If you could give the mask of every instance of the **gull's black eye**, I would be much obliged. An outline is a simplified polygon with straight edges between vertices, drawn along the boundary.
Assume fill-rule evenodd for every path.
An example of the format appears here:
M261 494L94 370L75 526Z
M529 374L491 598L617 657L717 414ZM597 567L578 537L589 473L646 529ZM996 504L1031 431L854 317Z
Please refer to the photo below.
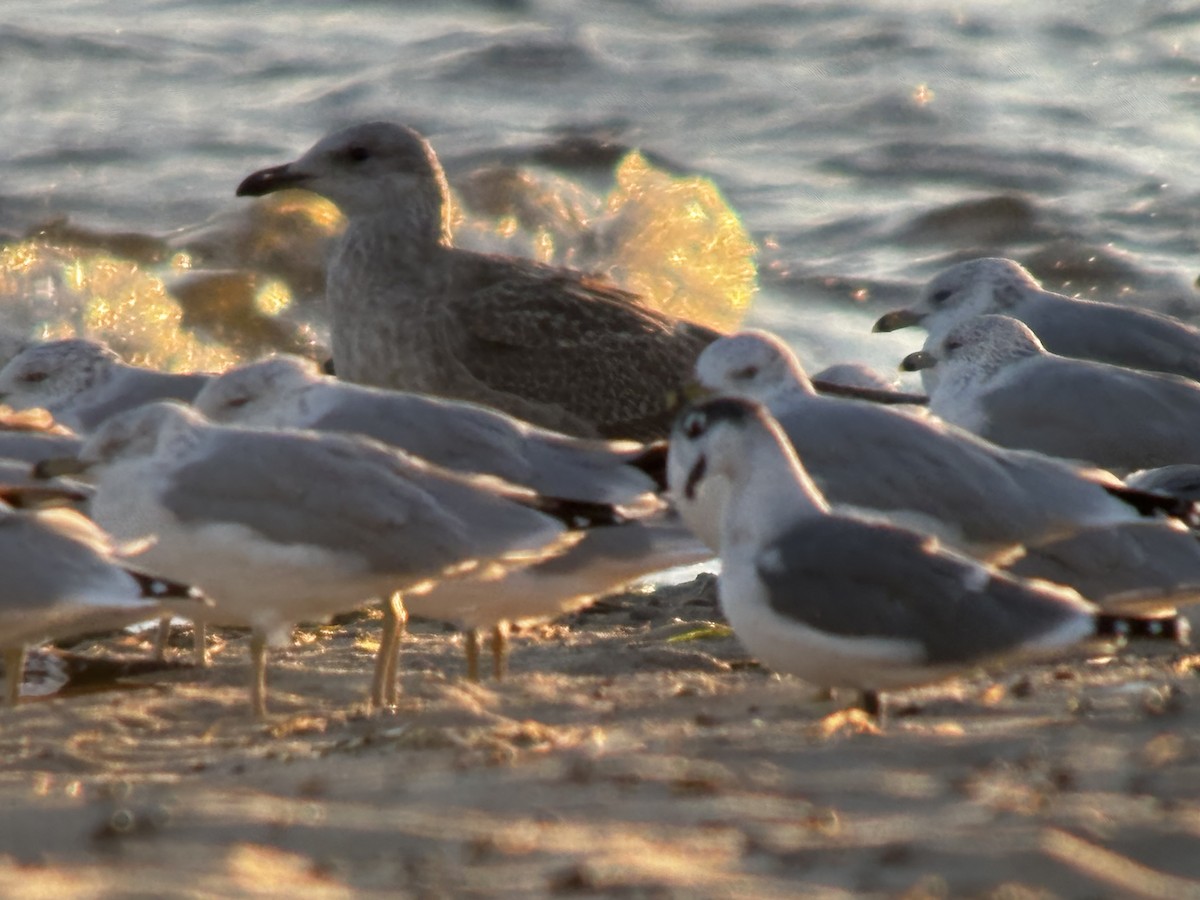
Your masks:
M251 398L244 396L239 396L237 397L233 397L226 401L226 406L230 408L239 408L248 404Z
M933 293L930 298L931 302L936 305L943 303L950 298L953 292L949 289L942 289Z
M963 348L963 342L960 340L947 340L944 345L944 349L948 352L953 352Z
M354 145L347 149L346 154L347 158L354 162L362 162L369 158L371 154L368 148L360 145Z
M48 373L40 371L35 371L20 376L20 381L27 383L36 383L44 381L48 377Z
M750 365L732 372L731 377L736 380L750 380L755 378L759 374L759 370L757 366Z
M688 413L683 422L682 429L686 437L694 439L705 432L707 424L707 417L702 413L698 412Z

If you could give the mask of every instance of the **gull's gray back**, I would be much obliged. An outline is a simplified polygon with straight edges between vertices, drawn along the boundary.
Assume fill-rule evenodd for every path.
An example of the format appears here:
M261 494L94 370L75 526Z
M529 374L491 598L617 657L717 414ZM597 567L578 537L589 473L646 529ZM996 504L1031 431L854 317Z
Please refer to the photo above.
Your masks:
M949 554L934 552L932 539L909 531L838 517L827 516L801 522L762 548L757 558L757 570L772 610L793 621L843 637L878 637L911 641L923 648L925 663L953 665L1007 653L1022 643L1080 616L1077 605L1049 601L1044 591L1000 577L989 577L977 592L968 587L981 576L975 564Z
M236 522L278 543L313 545L361 557L372 571L429 573L467 559L492 557L516 548L541 546L562 530L557 522L500 496L481 491L459 479L408 460L372 442L336 435L319 435L213 427L203 452L174 472L162 501L179 519L192 524Z

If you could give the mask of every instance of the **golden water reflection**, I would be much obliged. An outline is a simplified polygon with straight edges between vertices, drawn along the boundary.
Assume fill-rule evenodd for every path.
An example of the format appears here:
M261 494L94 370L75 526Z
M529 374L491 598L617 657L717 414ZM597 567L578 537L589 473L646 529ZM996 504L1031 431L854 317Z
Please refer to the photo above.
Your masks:
M203 224L162 237L97 231L58 219L32 230L28 239L0 248L0 329L39 339L82 337L103 341L132 363L170 370L219 370L246 359L286 350L325 359L323 292L325 259L345 221L329 202L303 191L287 191L249 203L239 202ZM665 173L634 151L616 167L614 188L603 198L563 176L511 171L467 176L453 209L463 245L517 254L607 275L655 308L725 330L738 326L756 291L755 247L742 223L709 179Z

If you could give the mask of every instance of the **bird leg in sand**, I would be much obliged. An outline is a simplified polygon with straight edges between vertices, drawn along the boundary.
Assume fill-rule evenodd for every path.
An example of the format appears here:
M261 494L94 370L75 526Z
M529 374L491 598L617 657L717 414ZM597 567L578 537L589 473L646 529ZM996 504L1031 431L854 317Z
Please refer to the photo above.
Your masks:
M491 629L489 641L492 653L493 669L494 680L503 680L507 670L508 638L508 624L502 621ZM464 646L467 668L466 678L470 681L478 683L480 679L479 662L481 637L479 629L469 629L464 636Z
M398 699L397 672L397 659L400 639L406 630L408 616L400 593L394 593L381 604L383 612L383 627L373 676L370 701L372 707L394 706Z
M491 632L491 646L493 658L493 676L496 681L503 680L507 672L508 650L508 622L500 622L494 626Z
M206 622L196 619L193 623L193 649L195 665L203 670L211 666L211 660L207 643L207 631Z
M466 657L466 678L472 682L479 682L479 653L480 635L478 629L470 629L464 633L464 649Z
M879 692L872 690L863 690L860 694L858 708L881 724L884 718L884 706L882 698Z
M16 706L19 701L25 661L25 650L23 646L15 648L9 648L3 651L3 659L5 667L7 694L7 701L9 706Z
M251 700L253 712L256 718L261 720L266 718L266 657L267 651L265 635L253 631L250 638L251 672Z
M169 642L172 617L168 615L160 617L156 631L153 647L153 659L157 661L161 661L165 660L167 646Z

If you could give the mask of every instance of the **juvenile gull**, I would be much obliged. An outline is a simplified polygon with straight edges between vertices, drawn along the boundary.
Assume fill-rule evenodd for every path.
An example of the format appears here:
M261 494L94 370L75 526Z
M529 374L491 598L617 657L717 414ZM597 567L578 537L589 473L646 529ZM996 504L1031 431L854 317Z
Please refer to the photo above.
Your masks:
M797 358L781 340L765 332L748 331L720 339L708 347L697 361L696 377L701 387L713 392L753 399L768 405L817 484L836 509L880 517L938 535L942 540L982 558L997 560L1028 545L1042 543L1088 528L1140 521L1160 508L1183 514L1191 505L1129 489L1106 472L1081 468L1048 457L1000 448L931 416L916 416L891 408L815 394ZM728 487L719 477L708 478L703 488L681 497L677 489L695 463L684 444L670 447L669 473L674 499L687 523L716 549L721 515Z
M627 503L663 487L653 473L663 468L662 450L631 443L575 438L525 423L506 414L473 404L353 384L320 374L315 363L296 356L279 356L237 367L213 379L196 398L193 405L212 421L268 427L286 427L362 434L384 442L443 467L462 472L493 475L545 495L604 503Z
M1028 271L1012 259L982 258L954 265L932 279L915 306L886 314L875 324L875 331L891 331L917 323L926 328L933 343L939 343L954 326L981 314L1002 314L1024 322L1050 352L1063 356L1092 360L1139 369L1172 373L1200 380L1200 330L1164 314L1130 307L1073 298L1043 289Z
M452 246L448 228L448 189L441 166L429 143L411 127L373 121L327 135L295 162L257 171L239 184L238 196L258 196L286 188L304 188L332 200L349 221L329 263L327 281L334 363L339 377L355 382L480 402L545 427L587 437L650 439L664 437L696 354L717 335L707 328L641 306L639 298L595 276L510 257L477 253Z
M939 341L927 341L925 350L907 356L901 366L911 371L936 367L938 378L931 392L931 410L944 419L996 443L1084 461L1120 472L1179 463L1200 463L1200 384L1183 377L1134 370L1092 361L1073 359L1049 353L1026 325L1007 316L986 315L956 325Z
M1116 641L1129 634L1183 638L1187 623L1173 617L1146 619L1105 614L1073 591L1045 583L1025 581L939 547L936 539L897 527L834 515L775 421L758 403L719 397L683 414L672 432L671 445L687 443L696 461L680 488L686 496L710 477L726 478L733 488L721 523L721 572L717 583L721 608L746 650L773 670L792 674L821 687L850 687L862 692L866 711L880 713L879 693L936 682L977 667L1057 656L1088 640Z
M288 642L295 622L324 620L379 596L450 576L498 577L509 567L529 564L566 548L577 537L559 517L539 510L549 504L531 493L486 479L451 474L367 439L299 431L271 431L214 425L189 408L173 403L154 403L113 417L85 442L78 461L96 481L92 516L121 540L152 538L139 560L154 571L199 585L215 602L200 620L251 628L252 700L256 715L265 715L265 647ZM394 649L393 634L383 644Z
M83 339L65 339L36 344L20 352L0 370L0 401L18 410L38 407L46 409L61 423L79 432L90 432L110 416L142 404L165 399L192 400L209 376L194 374L173 374L127 364L113 351L103 344Z
M0 648L5 666L8 704L17 704L26 647L90 631L115 629L159 613L166 604L187 612L202 605L202 599L189 588L143 575L120 561L107 535L81 515L65 508L22 513L0 502L0 569L4 574L5 589L0 592Z

